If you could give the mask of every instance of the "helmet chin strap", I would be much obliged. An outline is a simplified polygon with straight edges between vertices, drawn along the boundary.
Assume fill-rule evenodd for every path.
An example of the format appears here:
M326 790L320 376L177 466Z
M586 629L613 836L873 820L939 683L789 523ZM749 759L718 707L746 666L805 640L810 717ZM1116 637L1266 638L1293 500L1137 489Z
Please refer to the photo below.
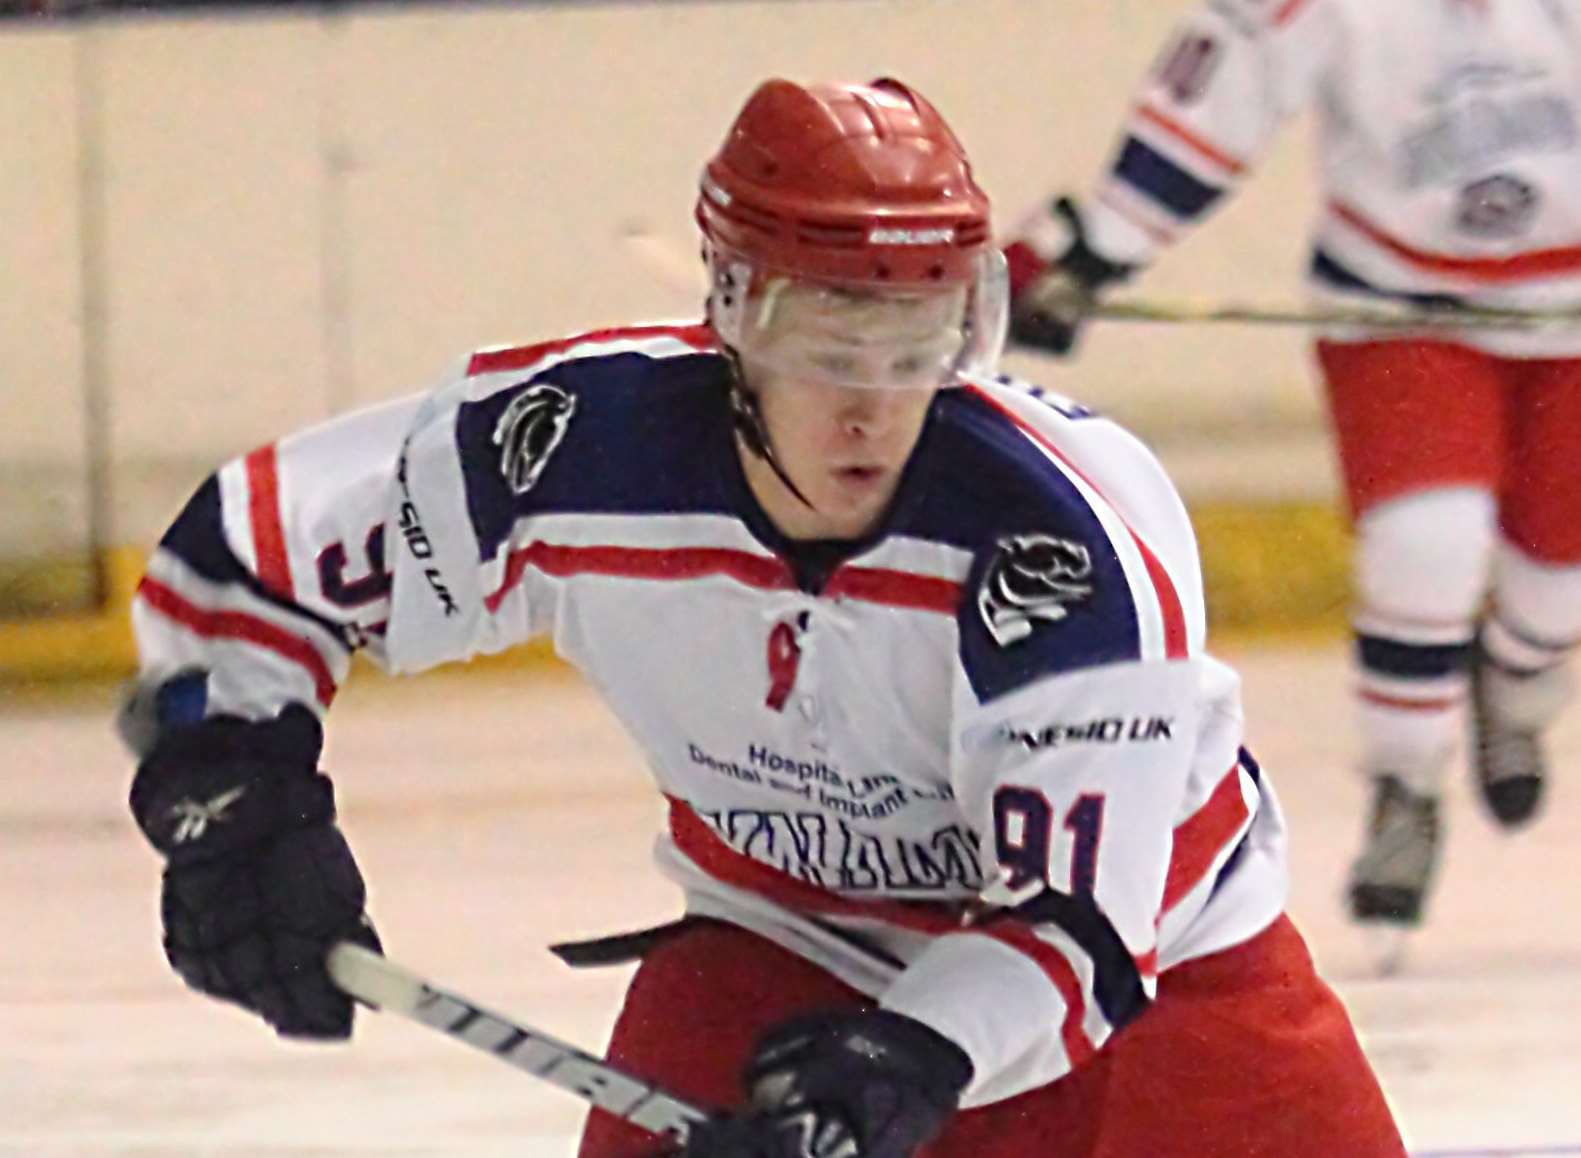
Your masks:
M749 451L764 461L783 485L810 510L817 512L816 508L789 476L774 451L757 398L746 386L744 373L739 357L734 349L724 346L730 367L729 395L733 428Z

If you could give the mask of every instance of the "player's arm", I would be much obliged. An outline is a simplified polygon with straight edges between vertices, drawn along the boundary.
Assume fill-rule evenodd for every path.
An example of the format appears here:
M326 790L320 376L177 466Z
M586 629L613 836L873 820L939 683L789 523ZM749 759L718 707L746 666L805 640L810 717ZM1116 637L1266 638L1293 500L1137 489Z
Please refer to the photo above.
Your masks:
M1191 887L1229 856L1251 816L1246 806L1236 812L1232 830L1217 834L1212 848L1195 849L1184 859L1176 859L1176 825L1208 800L1190 800L1193 768L1201 762L1201 669L1193 659L1124 662L1040 680L976 713L959 737L962 753L957 788L998 869L968 928L940 939L902 974L884 998L884 1006L924 1022L958 1044L972 1058L975 1076L968 1100L991 1101L1018 1092L1027 1073L1047 1082L1083 1064L1152 1000L1157 990L1157 929L1191 875ZM1234 795L1242 791L1235 765L1235 733L1228 730L1218 757Z
M223 466L197 489L151 555L131 608L142 684L158 686L176 672L194 668L210 673L205 692L205 712L265 720L296 704L322 716L348 673L352 652L381 637L389 620L391 529L388 520L396 457L418 402L414 398L285 437Z
M324 951L341 938L378 944L364 916L364 882L338 825L331 782L319 769L324 716L359 646L388 663L386 638L406 635L431 606L446 620L435 577L477 570L477 553L439 558L432 542L412 542L427 513L459 500L445 488L459 473L455 448L430 433L453 409L453 387L426 398L393 403L287 437L224 467L199 488L154 552L132 608L141 677L121 716L122 732L139 760L130 802L140 828L166 859L162 890L163 946L172 965L193 988L256 1012L284 1035L334 1038L350 1032L352 1008L323 972ZM480 611L459 602L478 585L457 579L446 593L465 627L430 640L426 662L468 654Z
M1310 100L1329 66L1336 35L1330 0L1212 0L1185 17L1136 91L1113 158L1090 197L1081 204L1063 196L1029 214L1006 249L1014 301L1013 337L1021 343L1061 353L1070 351L1082 319L1105 287L1121 282L1195 227L1243 180L1269 146L1279 125Z

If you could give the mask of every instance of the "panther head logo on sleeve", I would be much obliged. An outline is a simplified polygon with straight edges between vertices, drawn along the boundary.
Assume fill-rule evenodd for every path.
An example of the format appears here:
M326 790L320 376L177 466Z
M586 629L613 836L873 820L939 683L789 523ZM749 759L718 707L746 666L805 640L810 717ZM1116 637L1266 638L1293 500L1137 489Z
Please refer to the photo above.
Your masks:
M514 398L501 414L492 437L493 443L501 448L500 469L514 494L525 494L537 483L550 458L565 436L576 405L576 399L559 387L547 382L530 387Z
M1092 564L1087 547L1066 539L1036 533L1001 537L978 590L978 607L986 628L1002 648L1029 636L1038 621L1057 622L1067 617L1069 605L1087 599L1092 593Z

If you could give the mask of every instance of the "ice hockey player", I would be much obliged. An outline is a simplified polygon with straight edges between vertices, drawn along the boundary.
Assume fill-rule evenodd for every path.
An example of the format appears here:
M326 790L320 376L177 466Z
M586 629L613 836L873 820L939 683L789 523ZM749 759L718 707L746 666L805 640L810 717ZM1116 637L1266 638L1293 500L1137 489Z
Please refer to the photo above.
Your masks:
M349 1033L353 1009L328 986L319 958L337 938L365 938L364 889L319 769L321 721L358 646L390 670L408 673L544 635L596 685L644 751L670 812L658 864L686 894L685 920L615 944L644 950L609 1047L612 1060L727 1114L687 1143L688 1158L1280 1155L1285 1158L1401 1156L1401 1140L1348 1020L1286 915L1284 827L1272 787L1243 747L1237 676L1207 654L1194 536L1173 488L1143 446L1109 421L992 373L1007 320L1002 262L990 238L989 208L956 138L928 101L900 82L804 85L771 79L753 93L703 174L697 211L713 281L704 324L634 326L475 354L438 389L286 437L227 465L199 489L155 552L134 608L144 678L134 814L167 863L163 909L167 955L191 986L255 1010L286 1036L336 1038ZM654 1138L596 1112L580 1146L584 1158L653 1154Z
M1148 264L1236 187L1292 112L1315 106L1323 201L1308 273L1318 300L1330 304L1537 310L1581 305L1581 7L1552 0L1424 0L1386 5L1367 0L1215 0L1188 16L1137 95L1114 162L1085 206L1063 199L1030 219L1009 251L1015 300L1013 332L1022 343L1065 353L1096 296ZM1354 625L1361 769L1372 781L1372 810L1347 891L1355 918L1407 929L1420 920L1439 856L1439 796L1470 691L1471 761L1481 798L1498 823L1516 829L1538 814L1545 775L1542 734L1570 697L1569 660L1581 631L1581 374L1581 327L1536 330L1332 331L1316 347L1356 539Z

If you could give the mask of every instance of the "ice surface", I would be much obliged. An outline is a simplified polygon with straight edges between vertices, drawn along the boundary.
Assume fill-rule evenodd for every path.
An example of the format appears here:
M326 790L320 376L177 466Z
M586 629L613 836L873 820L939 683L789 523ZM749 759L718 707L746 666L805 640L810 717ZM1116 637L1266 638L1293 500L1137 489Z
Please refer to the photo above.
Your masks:
M0 1043L0 1156L90 1156L571 1155L582 1108L573 1098L400 1020L361 1015L354 1044L329 1047L279 1043L247 1015L188 994L164 965L157 943L156 863L124 811L128 766L110 733L108 692L12 699L0 710L0 743L8 768L0 805ZM344 822L372 887L372 910L391 954L465 994L590 1049L603 1046L628 970L569 971L544 950L547 942L669 919L678 897L646 864L661 810L631 747L583 685L562 676L462 673L403 682L355 679L332 714L327 764L337 780ZM1349 680L1342 648L1265 647L1228 654L1245 675L1251 742L1293 821L1293 912L1352 1011L1415 1150L1440 1156L1581 1155L1581 711L1572 712L1555 737L1557 775L1545 818L1516 838L1493 829L1457 775L1449 790L1447 861L1429 919L1398 977L1372 977L1366 943L1340 911L1341 880L1362 821L1363 785L1350 771Z

